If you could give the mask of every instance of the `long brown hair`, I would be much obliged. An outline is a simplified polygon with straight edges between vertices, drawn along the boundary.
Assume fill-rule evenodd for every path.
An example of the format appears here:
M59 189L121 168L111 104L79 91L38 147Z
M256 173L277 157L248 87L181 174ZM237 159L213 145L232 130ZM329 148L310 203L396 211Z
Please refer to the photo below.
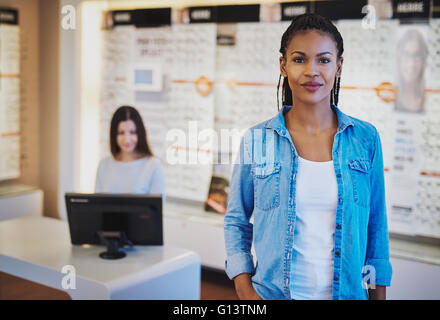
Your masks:
M148 143L146 130L141 117L138 111L134 107L128 106L122 106L117 109L113 115L111 122L110 131L110 149L114 158L121 151L119 146L117 144L117 135L118 127L120 122L125 121L132 120L136 127L136 133L138 137L137 144L135 150L138 152L147 156L153 156L152 151Z

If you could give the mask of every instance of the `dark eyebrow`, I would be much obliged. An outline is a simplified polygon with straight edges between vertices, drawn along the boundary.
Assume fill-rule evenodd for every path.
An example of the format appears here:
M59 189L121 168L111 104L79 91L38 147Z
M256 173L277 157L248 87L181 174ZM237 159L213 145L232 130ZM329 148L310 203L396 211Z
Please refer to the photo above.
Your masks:
M289 54L292 55L296 53L299 54L303 56L307 56L306 55L304 52L298 51L293 51ZM317 56L325 55L327 54L331 55L333 54L327 51L326 52L322 52L317 54Z

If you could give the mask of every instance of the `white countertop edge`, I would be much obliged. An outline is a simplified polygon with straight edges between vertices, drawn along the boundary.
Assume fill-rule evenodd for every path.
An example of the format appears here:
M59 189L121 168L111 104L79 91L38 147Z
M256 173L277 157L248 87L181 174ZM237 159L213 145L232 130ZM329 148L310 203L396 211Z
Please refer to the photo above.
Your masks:
M201 259L197 252L189 251L176 257L171 260L167 260L166 262L162 262L142 271L135 273L113 280L106 282L105 283L110 292L123 289L133 285L137 283L141 278L143 282L144 281L155 278L185 267L192 265L198 265L201 269Z
M66 292L72 299L76 299L81 296L84 297L84 292L93 293L93 295L82 299L86 300L90 299L105 300L110 299L110 292L105 284L76 275L76 289L66 289L62 288L62 280L65 275L59 270L33 263L16 258L0 254L0 271L10 274L17 277L21 278L50 287L54 289ZM79 288L84 288L84 290L80 290Z

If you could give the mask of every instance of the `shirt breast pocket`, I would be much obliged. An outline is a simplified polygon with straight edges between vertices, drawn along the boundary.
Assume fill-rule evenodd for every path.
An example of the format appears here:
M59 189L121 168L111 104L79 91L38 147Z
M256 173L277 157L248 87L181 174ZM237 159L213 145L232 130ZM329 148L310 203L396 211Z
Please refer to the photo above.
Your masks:
M354 203L362 207L368 208L370 203L370 173L371 165L369 160L359 159L349 160L348 164L352 182L353 187Z
M280 204L280 196L279 192L280 178L280 162L274 162L274 163L252 164L252 172L254 179L254 192L255 206L262 210L269 210L279 206Z

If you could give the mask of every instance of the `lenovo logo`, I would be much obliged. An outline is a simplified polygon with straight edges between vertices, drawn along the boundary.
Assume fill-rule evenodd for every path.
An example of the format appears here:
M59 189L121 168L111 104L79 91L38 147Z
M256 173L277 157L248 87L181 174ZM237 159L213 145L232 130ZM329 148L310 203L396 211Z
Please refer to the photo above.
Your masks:
M72 199L74 198L70 199L70 202L75 203L87 203L90 201L87 199Z

